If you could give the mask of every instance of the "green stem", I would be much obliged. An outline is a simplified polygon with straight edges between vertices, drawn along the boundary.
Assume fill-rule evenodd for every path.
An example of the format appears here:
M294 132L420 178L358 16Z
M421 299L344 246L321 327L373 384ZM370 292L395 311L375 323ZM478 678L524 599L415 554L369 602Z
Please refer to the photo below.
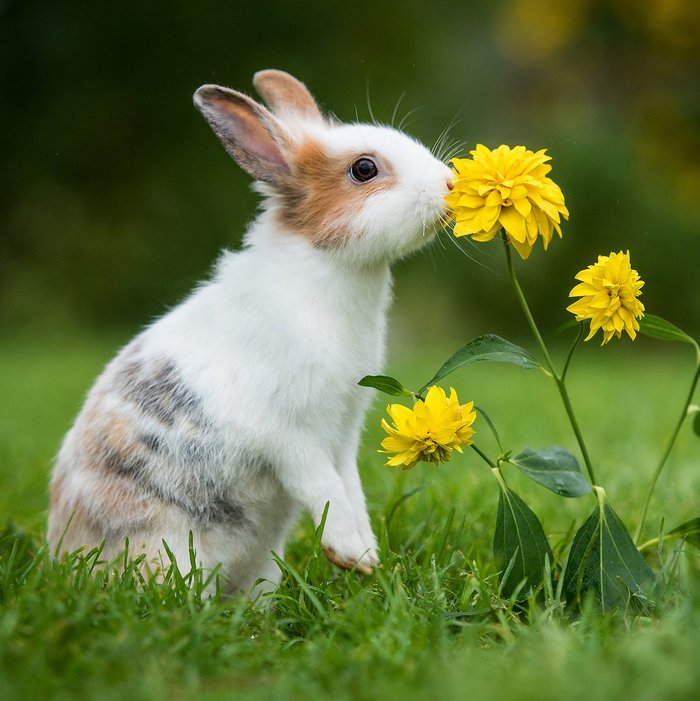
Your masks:
M659 463L652 478L650 485L644 504L640 521L636 531L635 542L639 542L646 520L649 506L658 480L671 452L681 428L685 420L688 413L688 408L694 395L700 376L700 358L697 362L696 370L682 411L678 421L672 433Z
M578 328L578 332L576 338L573 343L570 349L562 372L561 377L562 382L564 382L571 362L575 351L582 340L585 328L583 324L579 322Z
M565 385L563 379L555 377L556 383L566 411L583 457L588 473L592 485L596 485L597 481L594 472L591 459L589 454L579 426Z
M507 490L507 486L501 472L500 467L495 466L497 467L493 467L491 471L494 476L498 482L501 488L504 492Z
M559 377L542 336L539 330L525 297L516 275L513 263L511 249L510 245L504 232L502 233L509 277L514 290L525 316L529 326L542 352L549 370L555 379Z
M492 469L497 467L495 463L480 449L476 445L472 443L470 446Z
M664 540L664 537L656 537L645 542L637 546L637 548L640 552L644 552L644 551L649 549L654 546L658 546L658 544Z
M502 233L509 277L514 290L532 333L541 350L548 368L555 382L577 441L592 484L596 485L596 480L590 457L571 404L564 380L565 372L561 376L556 370L546 345L530 309L516 275L513 263L511 250L505 232ZM572 350L565 369L567 369L573 350Z

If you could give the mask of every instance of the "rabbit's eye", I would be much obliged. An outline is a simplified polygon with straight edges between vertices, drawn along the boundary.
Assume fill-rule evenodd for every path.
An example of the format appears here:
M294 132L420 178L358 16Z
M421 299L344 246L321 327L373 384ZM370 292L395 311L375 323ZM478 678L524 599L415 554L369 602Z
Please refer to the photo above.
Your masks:
M373 179L378 173L377 166L373 160L364 157L355 161L352 165L349 172L353 180L361 183Z

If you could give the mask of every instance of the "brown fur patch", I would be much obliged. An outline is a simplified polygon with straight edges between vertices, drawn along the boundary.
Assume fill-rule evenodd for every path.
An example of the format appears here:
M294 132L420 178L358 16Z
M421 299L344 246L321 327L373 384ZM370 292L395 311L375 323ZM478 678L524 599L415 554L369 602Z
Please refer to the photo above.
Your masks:
M85 453L86 467L99 470L107 475L116 475L135 478L145 465L150 456L150 452L145 444L136 439L136 430L130 420L116 412L104 412L101 408L100 403L87 405L81 426L79 441Z
M364 154L354 152L338 155L329 155L318 142L308 139L297 148L292 157L292 174L275 185L284 203L278 215L284 228L303 235L311 240L314 246L321 248L341 248L352 235L351 224L361 211L367 199L375 193L392 189L396 182L396 176L387 164L380 165L384 172L374 179L363 183L355 183L348 174L351 165Z

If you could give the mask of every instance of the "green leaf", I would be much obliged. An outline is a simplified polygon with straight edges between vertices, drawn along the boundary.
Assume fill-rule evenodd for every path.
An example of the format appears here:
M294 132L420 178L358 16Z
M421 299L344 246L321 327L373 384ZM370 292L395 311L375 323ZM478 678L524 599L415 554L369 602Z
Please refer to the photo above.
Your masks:
M696 545L700 545L700 517L696 517L684 523L670 531L669 532L666 537L681 537L691 542Z
M694 339L683 331L678 327L662 318L651 314L646 314L640 321L640 332L648 336L663 340L675 341L693 344L697 349L698 345Z
M393 396L400 396L413 397L413 393L393 377L381 375L374 376L369 375L362 378L357 384L361 386L374 388Z
M477 338L469 342L449 358L431 379L423 386L419 392L421 394L432 385L437 384L440 380L460 367L470 364L482 362L501 362L513 364L529 369L542 369L540 364L526 351L518 346L496 335L489 334Z
M599 502L591 515L576 533L572 542L563 578L562 590L567 601L573 604L579 604L585 596L591 594L595 596L603 611L626 607L632 595L641 602L646 601L644 590L653 582L654 574L636 547L624 524L607 502L604 490L599 487L594 487Z
M576 457L563 448L556 446L550 446L537 451L527 448L514 457L509 458L508 462L516 466L529 477L548 489L565 497L578 497L591 492L591 485L581 472Z
M526 591L540 584L544 576L546 558L553 562L553 555L542 526L537 516L517 494L506 486L499 474L494 470L501 488L499 498L497 517L493 543L494 560L501 576L501 591L504 597L510 597L524 581Z

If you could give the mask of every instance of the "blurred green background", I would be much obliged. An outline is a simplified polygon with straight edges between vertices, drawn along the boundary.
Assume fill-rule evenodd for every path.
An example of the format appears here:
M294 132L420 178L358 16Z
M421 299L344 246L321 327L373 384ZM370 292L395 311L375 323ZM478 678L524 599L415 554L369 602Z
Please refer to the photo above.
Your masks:
M643 296L648 310L666 317L696 336L700 331L699 239L700 231L700 2L696 0L529 0L380 2L376 0L305 2L71 2L67 0L0 0L1 159L0 178L0 326L4 333L77 329L135 329L178 301L204 275L222 246L235 247L257 204L247 178L228 157L192 105L191 95L200 83L216 82L250 92L252 73L266 67L284 68L304 80L323 106L345 120L369 118L368 100L377 119L389 122L400 99L399 118L414 108L407 129L430 146L454 119L451 136L464 142L464 152L479 142L494 147L501 143L548 149L571 213L563 241L555 241L546 257L538 248L520 274L537 314L550 329L565 320L566 297L574 274L602 253L630 248L633 265L647 282ZM516 338L524 328L508 288L498 246L465 246L471 261L443 235L428 252L399 265L394 329L405 338L461 338L491 330Z

